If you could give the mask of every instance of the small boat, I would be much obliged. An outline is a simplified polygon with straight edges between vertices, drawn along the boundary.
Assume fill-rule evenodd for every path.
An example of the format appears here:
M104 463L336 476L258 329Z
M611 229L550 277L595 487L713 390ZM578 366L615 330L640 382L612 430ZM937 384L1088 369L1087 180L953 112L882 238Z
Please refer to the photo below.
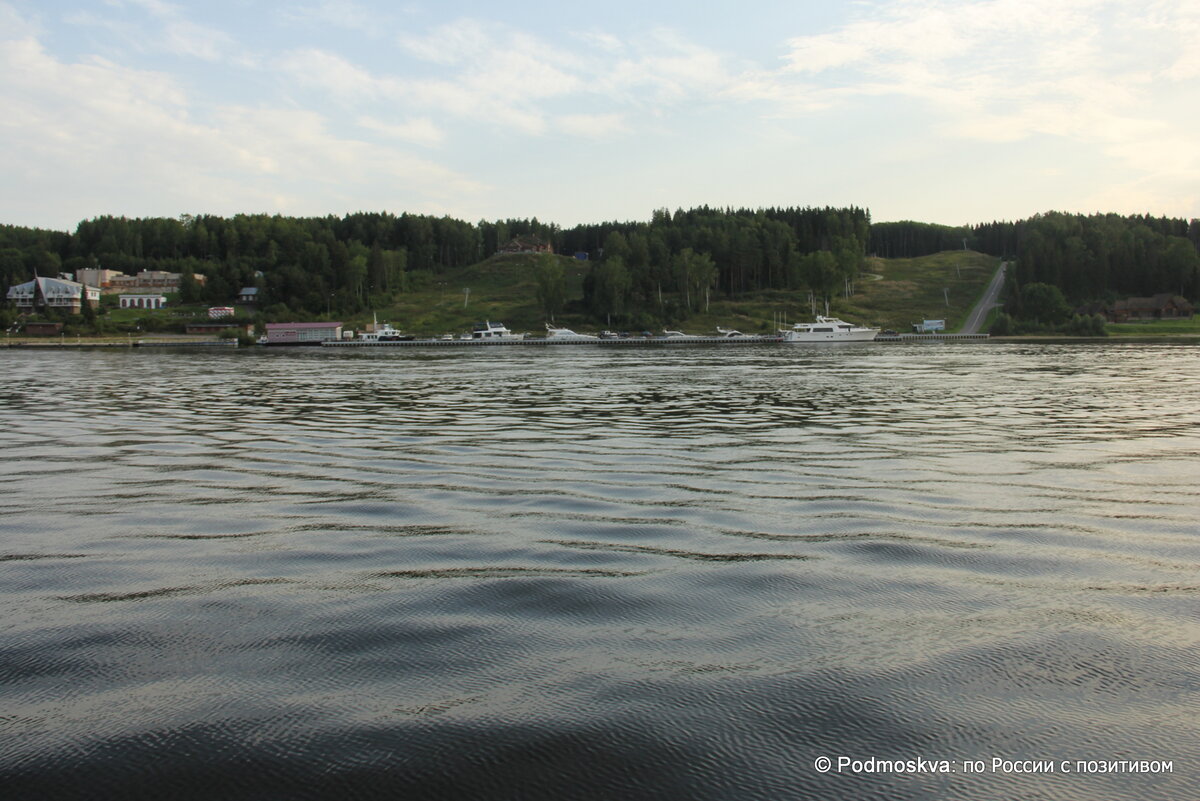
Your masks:
M392 327L390 323L385 322L382 326L378 323L377 316L373 314L372 330L361 333L358 337L358 342L369 343L399 341L414 341L414 336L405 334L401 331Z
M374 331L364 332L358 337L358 341L367 343L374 342L407 341L412 341L414 336L406 334L399 330L394 328L388 323L384 323L382 326L376 325Z
M881 329L855 325L836 318L817 315L814 323L798 323L789 329L779 329L783 343L849 342L873 341Z
M698 338L697 336L684 333L680 331L670 330L664 330L663 333L664 337L668 339L691 339Z
M546 339L558 341L577 340L594 340L598 338L593 335L583 334L579 334L570 329L557 327L547 323L546 326L547 334Z
M721 338L744 338L750 336L745 334L744 334L739 331L731 329L725 329L718 326L716 330Z
M494 341L503 340L522 340L526 337L524 333L519 334L515 334L502 324L487 321L475 325L469 339L476 340Z

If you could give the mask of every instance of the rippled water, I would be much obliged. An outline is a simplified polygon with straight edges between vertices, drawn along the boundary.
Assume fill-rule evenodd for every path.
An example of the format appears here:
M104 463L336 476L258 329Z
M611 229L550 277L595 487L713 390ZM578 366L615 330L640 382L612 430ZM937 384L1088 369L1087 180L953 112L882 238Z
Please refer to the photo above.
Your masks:
M31 799L600 798L774 799L779 798L1175 799L1194 797L1200 766L1200 530L1200 377L1195 346L1117 345L871 345L828 348L546 349L0 353L0 405L0 796ZM991 760L1171 760L1171 774L1014 773L991 769ZM952 760L957 772L817 772L819 758ZM964 773L962 760L985 760L986 773Z

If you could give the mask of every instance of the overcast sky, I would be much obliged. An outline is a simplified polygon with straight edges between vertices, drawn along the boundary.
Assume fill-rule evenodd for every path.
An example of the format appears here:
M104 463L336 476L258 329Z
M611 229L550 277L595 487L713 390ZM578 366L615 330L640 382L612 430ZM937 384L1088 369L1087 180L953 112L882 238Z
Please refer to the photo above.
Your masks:
M668 2L370 2L363 0L166 2L162 0L0 0L0 222L72 230L79 220L103 214L171 217L186 213L324 215L362 210L443 214L468 220L534 216L563 225L611 220L647 220L655 208L854 205L869 208L874 221L907 219L952 224L1019 218L1050 210L1200 217L1200 1L978 0Z

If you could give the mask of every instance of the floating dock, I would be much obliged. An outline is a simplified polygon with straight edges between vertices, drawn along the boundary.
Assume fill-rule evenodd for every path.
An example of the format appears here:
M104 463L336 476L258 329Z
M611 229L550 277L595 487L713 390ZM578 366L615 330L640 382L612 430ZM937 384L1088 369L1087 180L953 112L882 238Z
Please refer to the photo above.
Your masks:
M878 342L934 341L948 340L953 341L980 341L989 339L989 334L985 333L940 333L909 333L893 335L877 335L873 341Z
M489 347L516 346L570 347L583 346L624 347L698 345L744 345L781 343L782 338L778 336L756 336L749 335L739 337L701 336L675 337L573 338L554 338L542 337L518 339L424 339L373 341L351 340L327 340L320 343L322 347L363 348L398 347Z

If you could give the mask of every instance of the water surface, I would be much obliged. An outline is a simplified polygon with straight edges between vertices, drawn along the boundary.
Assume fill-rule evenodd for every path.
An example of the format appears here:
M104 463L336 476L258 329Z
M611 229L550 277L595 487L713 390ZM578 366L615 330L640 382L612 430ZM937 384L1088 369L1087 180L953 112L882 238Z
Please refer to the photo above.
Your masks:
M1200 378L1195 347L1156 344L922 345L818 347L522 349L1 352L0 415L0 784L6 797L47 799L600 798L1176 799L1193 796L1200 756L1197 692L1200 687ZM1171 774L818 773L819 756L905 760L1172 760Z

